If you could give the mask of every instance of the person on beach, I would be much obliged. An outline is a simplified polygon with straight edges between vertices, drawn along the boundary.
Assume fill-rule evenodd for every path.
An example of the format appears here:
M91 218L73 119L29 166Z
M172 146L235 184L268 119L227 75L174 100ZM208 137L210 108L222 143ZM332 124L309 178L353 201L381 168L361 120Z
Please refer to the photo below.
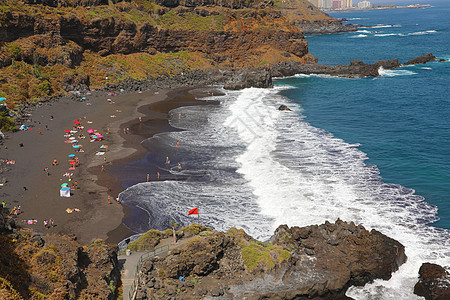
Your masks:
M56 159L54 159L52 164L54 165L52 166L56 166L58 164Z
M142 122L142 118L140 116L139 118L139 122L141 123Z
M149 182L149 174L147 174L147 182Z
M48 222L49 221L45 220L43 222L45 229L48 229Z
M108 197L108 203L111 204L111 200L109 194Z
M179 161L178 166L178 170L180 173L181 169L181 164Z
M118 198L117 196L116 200L119 205L120 203L119 196Z
M160 177L160 174L158 170L157 174L157 178L159 181Z
M3 202L1 203L3 208L5 208L7 204L5 201L1 201Z
M49 221L50 225L49 223L50 227L54 227L54 221L51 217Z
M167 155L166 160L166 164L169 165L170 163L169 157Z
M127 134L126 128L123 129L125 135L126 134Z
M21 205L18 205L17 209L17 213L20 214L21 212Z
M76 189L78 189L78 184L76 180L74 183L75 190Z
M48 168L44 168L44 171L47 175L48 177L50 175L49 172Z
M101 166L101 170L103 173L104 169L104 165Z
M40 128L38 131L38 134L42 135L40 134L42 134Z

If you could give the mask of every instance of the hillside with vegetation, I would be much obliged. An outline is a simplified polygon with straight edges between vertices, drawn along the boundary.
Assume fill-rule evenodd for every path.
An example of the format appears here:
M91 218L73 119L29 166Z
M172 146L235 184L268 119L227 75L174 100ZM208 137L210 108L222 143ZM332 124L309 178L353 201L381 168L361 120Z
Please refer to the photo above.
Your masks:
M229 69L269 66L281 61L309 62L315 60L308 52L308 47L301 30L289 23L278 8L270 1L257 0L241 1L220 1L209 0L193 1L159 0L154 1L142 0L115 1L93 0L0 0L0 34L1 38L0 61L0 97L6 97L7 106L12 109L28 101L37 102L47 97L77 89L96 89L128 79L141 80L164 76L169 77L194 70Z

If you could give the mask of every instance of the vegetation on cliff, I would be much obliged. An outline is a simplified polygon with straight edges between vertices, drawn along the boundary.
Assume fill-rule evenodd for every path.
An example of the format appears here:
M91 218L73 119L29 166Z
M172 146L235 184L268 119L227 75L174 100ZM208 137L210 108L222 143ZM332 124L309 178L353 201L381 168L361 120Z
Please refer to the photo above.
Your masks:
M162 76L170 77L198 69L205 70L216 68L228 69L269 66L281 61L309 62L313 60L301 31L289 22L272 2L260 0L248 1L219 1L205 0L201 1L137 0L120 1L82 0L71 1L67 0L0 0L0 71L0 96L7 98L8 107L13 109L28 101L36 102L48 97L74 90L96 89L128 79L144 80Z

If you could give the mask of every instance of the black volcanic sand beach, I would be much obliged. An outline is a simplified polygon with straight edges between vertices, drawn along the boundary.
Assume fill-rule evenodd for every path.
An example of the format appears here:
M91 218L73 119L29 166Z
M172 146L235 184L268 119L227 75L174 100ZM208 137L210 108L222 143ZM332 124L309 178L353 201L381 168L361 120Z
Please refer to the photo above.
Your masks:
M173 91L165 90L130 93L113 96L106 92L99 92L87 96L87 100L81 101L68 97L33 107L29 112L31 118L24 123L32 130L9 133L0 150L0 159L14 160L16 164L2 165L0 196L6 202L9 209L20 205L22 209L16 220L19 225L46 233L74 234L83 243L89 243L99 238L115 244L133 233L122 224L123 218L131 213L128 209L115 201L118 194L122 191L121 182L120 166L143 157L147 152L141 145L142 140L160 132L175 130L168 123L168 111L174 108L187 105L197 105L205 102L196 100L189 92L192 88L181 88ZM72 128L74 120L79 120L84 129L74 134L77 138L80 133L88 137L78 140L84 152L75 152L64 131ZM76 181L79 187L71 191L71 198L60 197L60 187L65 181L71 185ZM99 131L105 138L101 141L89 142L89 135L86 131L91 128ZM68 154L75 154L79 159L79 166L71 171ZM55 226L45 230L43 220L54 219ZM96 155L103 144L109 148L104 155ZM119 171L119 178L112 176L112 168ZM37 220L36 224L27 224L27 220ZM69 182L66 173L73 174ZM124 133L123 128L129 128L129 133ZM58 164L53 167L52 162L56 159ZM45 168L49 171L47 176Z
M157 140L146 141L145 147L141 142L159 133L175 131L181 131L169 125L169 111L180 107L198 105L214 105L219 104L215 101L204 101L195 99L208 96L209 92L207 88L181 88L176 90L169 92L165 100L142 106L137 110L144 115L139 119L135 119L122 125L123 128L129 128L129 134L123 134L125 140L124 144L128 147L134 147L137 151L132 155L125 158L114 161L114 163L108 170L107 174L110 178L104 181L100 179L97 183L103 186L107 184L114 184L114 190L119 191L113 194L116 198L122 190L127 187L127 182L131 177L135 183L147 181L147 174L149 181L164 180L183 180L178 176L173 175L164 168L165 160L165 153L156 153L151 149L160 149L161 147L157 145ZM131 235L130 230L122 223L119 227L108 233L109 241L113 242L118 242L117 237L125 238ZM124 223L133 223L133 220L138 220L143 212L137 207L125 207L125 216ZM130 166L137 163L140 165L138 169ZM144 163L142 160L145 157L147 158ZM213 94L218 95L217 90Z

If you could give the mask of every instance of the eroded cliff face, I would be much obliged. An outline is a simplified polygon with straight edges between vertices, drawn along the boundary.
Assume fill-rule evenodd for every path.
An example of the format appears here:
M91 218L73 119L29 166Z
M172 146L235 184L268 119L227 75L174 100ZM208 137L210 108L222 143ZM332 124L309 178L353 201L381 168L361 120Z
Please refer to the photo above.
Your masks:
M210 231L204 228L199 228L200 232L185 244L171 251L167 257L155 257L145 261L139 273L139 283L137 291L137 299L156 299L161 295L183 299L195 299L213 297L225 299L344 299L345 291L352 285L363 285L377 278L388 279L406 260L403 245L375 230L369 231L362 226L337 220L336 222L299 228L282 225L275 232L274 236L266 243L259 242L247 235L244 231L233 228L225 233ZM180 235L187 235L185 229ZM180 275L185 281L179 280Z
M151 23L151 19L140 24L117 16L94 18L83 18L74 14L58 16L51 14L30 15L19 12L8 12L3 16L0 34L5 42L15 42L20 49L18 53L3 51L1 65L6 66L14 59L42 65L61 63L69 67L81 64L83 51L90 50L104 56L112 54L127 54L141 52L152 54L185 51L196 52L211 60L212 64L228 68L253 66L264 61L271 63L288 60L310 61L307 44L301 31L288 23L279 11L267 5L263 8L234 9L223 7L196 7L177 6L171 10L167 7L161 8L156 16L172 15L181 18L187 14L200 20L215 15L222 23L208 29L201 29L166 26ZM172 6L176 4L162 0L161 3ZM216 18L209 18L212 22Z
M279 8L283 14L289 21L292 24L302 29L305 34L327 34L343 32L356 31L357 27L354 25L349 24L345 25L339 20L332 17L320 10L307 0L275 0L275 6Z
M142 79L167 74L186 72L195 69L221 68L230 70L253 67L268 67L279 62L292 61L298 63L314 62L315 58L308 53L308 46L301 30L289 22L273 2L265 0L157 0L153 2L145 0L113 1L89 0L28 0L24 1L2 0L0 4L2 8L0 34L2 45L0 52L0 67L4 68L0 90L15 101L23 101L29 98L52 95L37 87L46 79L52 87L52 93L61 91L65 73L76 73L90 76L93 88L102 85L101 78L109 77L111 82L117 82L127 77ZM25 69L23 73L34 73L36 78L27 78L26 84L10 77L16 73L9 66ZM135 74L129 74L128 66L137 62L142 66L159 61L155 66L159 69L153 73L134 67ZM38 73L35 66L53 67L45 72L50 75L44 76L41 68ZM175 64L160 62L177 55ZM4 86L12 84L20 87L21 91ZM169 64L171 69L164 70Z

